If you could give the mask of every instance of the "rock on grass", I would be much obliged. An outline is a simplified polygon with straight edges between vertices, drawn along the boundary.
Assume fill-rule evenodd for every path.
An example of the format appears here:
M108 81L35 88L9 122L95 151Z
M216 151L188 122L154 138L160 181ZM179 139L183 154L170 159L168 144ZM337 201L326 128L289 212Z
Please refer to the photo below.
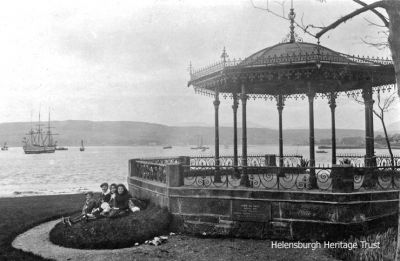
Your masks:
M118 248L131 247L138 243L142 243L157 236L167 233L171 217L167 209L162 209L153 205L149 205L145 210L139 212L131 213L129 215L113 219L105 218L87 222L82 222L72 225L72 227L66 226L61 223L57 224L50 232L50 241L54 243L65 247L85 249L113 249Z

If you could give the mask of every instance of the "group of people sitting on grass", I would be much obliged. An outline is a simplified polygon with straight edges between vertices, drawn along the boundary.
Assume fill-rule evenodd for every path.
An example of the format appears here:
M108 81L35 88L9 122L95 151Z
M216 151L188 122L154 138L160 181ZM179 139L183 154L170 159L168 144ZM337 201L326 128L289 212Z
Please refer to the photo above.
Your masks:
M67 217L63 217L62 220L63 223L70 226L75 223L82 221L87 221L105 217L112 218L123 216L127 214L131 211L133 212L140 211L139 207L135 205L131 196L123 183L118 185L114 183L109 186L108 183L102 183L100 186L102 191L98 199L94 198L94 193L90 191L86 192L86 200L83 206L81 214L75 216Z

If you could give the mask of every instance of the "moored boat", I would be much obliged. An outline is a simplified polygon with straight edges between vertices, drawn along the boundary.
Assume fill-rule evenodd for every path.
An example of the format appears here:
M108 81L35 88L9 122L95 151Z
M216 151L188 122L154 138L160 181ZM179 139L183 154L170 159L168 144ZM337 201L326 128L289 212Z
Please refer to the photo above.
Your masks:
M8 149L8 147L6 141L1 149L3 151L9 150Z
M208 147L203 145L203 139L201 136L198 146L194 147L191 147L192 150L200 150L204 151L210 148Z
M84 144L82 139L81 141L81 145L80 150L81 152L85 151L85 149Z
M68 148L66 147L60 147L58 146L54 149L57 150L68 150Z

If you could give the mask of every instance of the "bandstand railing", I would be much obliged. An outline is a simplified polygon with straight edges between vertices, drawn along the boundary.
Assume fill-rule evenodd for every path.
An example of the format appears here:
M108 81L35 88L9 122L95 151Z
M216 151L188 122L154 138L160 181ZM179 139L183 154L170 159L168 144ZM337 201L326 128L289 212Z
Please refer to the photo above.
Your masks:
M282 167L272 166L265 166L266 156L254 155L247 159L255 164L246 166L233 166L230 161L232 157L225 156L217 167L213 158L204 156L194 157L158 158L146 159L134 159L129 161L130 177L138 178L161 184L168 187L184 186L206 188L228 188L232 189L245 188L240 181L245 173L249 181L246 185L248 189L262 189L284 191L310 191L343 192L348 193L352 192L382 190L400 190L400 166L392 166L380 165L373 167L357 167L350 165L336 165L332 167L304 167L294 164ZM316 185L312 186L311 177L316 178ZM289 158L292 157L297 159L299 155L285 156Z
M191 81L194 81L203 77L209 75L223 71L225 69L232 69L249 67L260 66L268 66L289 64L296 63L315 63L317 60L322 63L356 64L367 64L379 66L393 64L392 60L378 57L363 57L345 54L341 53L331 54L322 53L318 54L318 50L316 48L315 51L310 53L291 54L276 56L277 55L260 58L244 60L238 59L219 61L205 67L194 70L191 73Z
M255 155L247 155L247 166L279 166L279 157L274 154L267 154L265 155L259 154ZM191 156L190 159L190 165L212 166L216 165L215 161L215 157L211 156ZM297 166L301 164L302 155L294 154L287 154L283 156L283 160L284 166ZM219 166L234 166L234 156L219 156ZM241 166L243 161L243 157L238 155L238 166Z
M358 167L365 166L365 156L360 154L339 154L336 156L339 162L340 163L341 163L345 160L349 161L351 165ZM374 156L376 164L376 166L389 166L393 165L396 166L400 166L400 155L394 155L393 157L394 161L393 163L395 164L392 164L391 159L389 155L377 155L375 156Z

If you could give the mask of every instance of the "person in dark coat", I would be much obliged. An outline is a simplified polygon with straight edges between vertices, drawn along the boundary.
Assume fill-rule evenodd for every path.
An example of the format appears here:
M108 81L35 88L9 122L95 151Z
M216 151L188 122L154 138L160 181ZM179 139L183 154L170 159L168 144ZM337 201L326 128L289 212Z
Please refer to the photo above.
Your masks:
M113 208L110 213L109 217L113 218L124 215L128 213L129 213L129 201L131 197L131 196L126 188L124 184L119 184L117 187L117 192L115 198L115 204Z

